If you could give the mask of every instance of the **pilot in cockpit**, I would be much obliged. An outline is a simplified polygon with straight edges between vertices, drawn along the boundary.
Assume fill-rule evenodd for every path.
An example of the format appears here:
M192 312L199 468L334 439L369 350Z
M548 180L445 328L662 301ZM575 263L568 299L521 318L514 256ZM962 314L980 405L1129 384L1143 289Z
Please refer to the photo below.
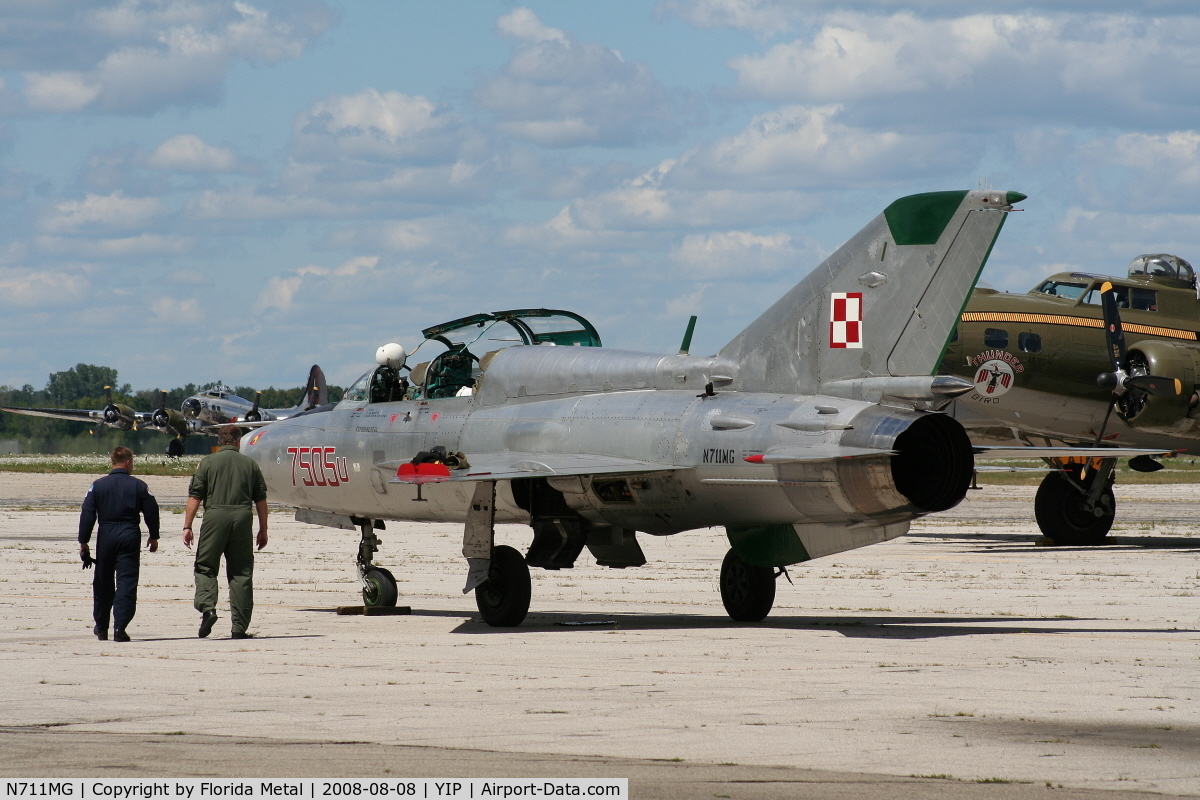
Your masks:
M404 367L407 355L405 350L399 343L388 343L377 349L376 360L379 365L371 379L368 401L372 403L385 402L396 402L404 399L409 386L408 380L400 374L400 369Z

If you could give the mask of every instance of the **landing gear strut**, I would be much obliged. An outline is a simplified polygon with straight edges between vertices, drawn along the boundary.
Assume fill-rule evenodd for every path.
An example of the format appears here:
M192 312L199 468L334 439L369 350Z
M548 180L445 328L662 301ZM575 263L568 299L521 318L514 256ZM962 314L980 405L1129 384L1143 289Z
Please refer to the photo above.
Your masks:
M381 543L375 532L376 522L370 519L358 520L362 537L360 543L356 566L362 587L363 606L374 607L395 607L398 597L398 590L396 580L390 571L371 562Z
M1060 546L1098 546L1104 544L1115 517L1115 500L1112 489L1114 459L1104 459L1099 468L1094 469L1090 466L1070 465L1064 470L1049 473L1041 483L1035 497L1035 518L1042 533Z
M770 612L775 596L775 571L769 567L760 567L749 564L730 549L723 560L720 577L720 590L723 603L730 617L738 622L757 622L763 620Z

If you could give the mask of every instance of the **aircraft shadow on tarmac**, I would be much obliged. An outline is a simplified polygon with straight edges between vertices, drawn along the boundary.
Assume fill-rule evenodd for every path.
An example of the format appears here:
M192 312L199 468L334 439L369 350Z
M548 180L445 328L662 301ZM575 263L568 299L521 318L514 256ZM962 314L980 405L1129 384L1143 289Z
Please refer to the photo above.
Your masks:
M955 540L978 543L985 546L988 553L1027 553L1032 551L1061 552L1082 551L1086 552L1126 550L1200 550L1200 538L1162 535L1129 536L1123 535L1111 535L1105 544L1098 547L1046 547L1036 544L1038 537L1026 535L1002 535L979 533L920 533L909 538L927 538L939 540Z
M413 609L412 616L470 617L450 632L475 635L494 635L540 633L574 633L591 630L711 630L725 629L828 630L849 638L927 639L957 636L1027 634L1194 633L1186 630L1169 628L1126 628L1104 625L1104 620L1076 619L1072 621L1101 623L1090 627L1064 626L1061 619L1050 617L919 616L897 617L865 617L773 616L759 623L737 623L724 616L628 614L586 615L569 612L532 612L521 626L510 628L497 628L486 625L474 613Z
M235 641L242 642L260 640L264 641L271 640L312 638L322 638L317 634L296 634L278 635L254 634L248 639L239 639L235 640L227 636L217 636L205 637L210 641ZM160 642L191 641L199 638L195 634L182 636L145 638L137 637L133 638L134 643L141 642L145 643Z

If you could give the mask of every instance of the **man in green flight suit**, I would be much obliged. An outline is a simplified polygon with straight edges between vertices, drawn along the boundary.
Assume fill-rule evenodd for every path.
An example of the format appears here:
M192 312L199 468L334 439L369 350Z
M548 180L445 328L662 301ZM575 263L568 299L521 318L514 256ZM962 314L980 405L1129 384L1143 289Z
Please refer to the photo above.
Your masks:
M218 433L219 449L201 461L191 481L184 520L183 543L190 549L193 541L192 522L202 502L205 512L196 551L194 571L196 588L194 606L202 615L198 637L207 637L217 619L218 584L217 580L222 554L225 558L232 616L232 639L251 638L248 630L253 608L252 574L254 558L252 537L253 505L258 517L257 549L262 550L268 542L267 529L268 515L265 480L257 463L238 452L241 430L235 425L225 425Z

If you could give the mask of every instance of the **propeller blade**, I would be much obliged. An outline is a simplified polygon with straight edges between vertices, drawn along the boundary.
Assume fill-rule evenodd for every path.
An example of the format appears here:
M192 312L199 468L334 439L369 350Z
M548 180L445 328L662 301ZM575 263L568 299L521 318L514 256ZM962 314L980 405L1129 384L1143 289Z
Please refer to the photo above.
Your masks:
M1111 365L1114 372L1126 369L1126 348L1120 316L1113 285L1105 280L1100 289L1107 349Z
M1125 386L1131 389L1135 388L1153 396L1177 396L1182 394L1182 384L1180 380L1168 377L1145 375L1138 375L1125 379Z

